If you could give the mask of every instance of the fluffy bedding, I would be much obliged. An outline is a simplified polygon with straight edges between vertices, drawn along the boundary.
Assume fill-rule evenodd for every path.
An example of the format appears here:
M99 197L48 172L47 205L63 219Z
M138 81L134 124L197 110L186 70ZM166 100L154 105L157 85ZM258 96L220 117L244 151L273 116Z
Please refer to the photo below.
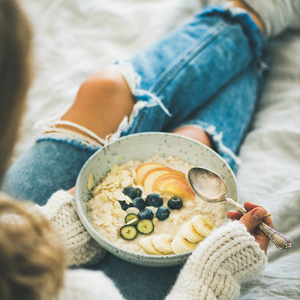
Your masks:
M28 107L22 127L20 139L15 151L14 159L27 149L42 130L41 126L34 127L35 123L63 113L71 104L81 82L89 75L101 69L116 59L127 57L189 19L208 1L190 0L69 0L23 0L22 3L32 20L35 36L34 40L35 70L33 84L29 94ZM240 151L241 165L237 177L240 194L240 202L251 201L263 205L272 215L276 228L293 239L292 249L281 251L271 245L268 252L269 264L261 277L242 284L240 299L300 299L300 115L300 32L289 31L271 42L272 61L271 70L251 130Z

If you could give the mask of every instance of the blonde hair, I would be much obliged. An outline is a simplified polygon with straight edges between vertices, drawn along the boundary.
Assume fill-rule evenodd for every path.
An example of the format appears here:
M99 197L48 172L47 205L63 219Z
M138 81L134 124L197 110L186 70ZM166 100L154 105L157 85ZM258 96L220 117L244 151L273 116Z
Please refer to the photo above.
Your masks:
M30 212L28 203L18 203L14 202L4 195L0 193L0 300L30 300L55 299L63 284L63 279L65 267L65 251L56 231L52 228L50 223L40 214L35 211Z
M65 268L65 250L57 234L46 219L35 210L30 212L28 203L15 203L5 195L0 193L0 300L46 300L55 298L62 286ZM24 107L25 100L31 77L31 30L27 19L16 0L0 0L0 182L5 170L5 165L10 155L17 136L17 132Z
M16 0L0 0L0 154L0 181L5 171L7 161L13 148L15 142L27 92L30 82L31 77L30 73L31 59L31 31L29 23Z

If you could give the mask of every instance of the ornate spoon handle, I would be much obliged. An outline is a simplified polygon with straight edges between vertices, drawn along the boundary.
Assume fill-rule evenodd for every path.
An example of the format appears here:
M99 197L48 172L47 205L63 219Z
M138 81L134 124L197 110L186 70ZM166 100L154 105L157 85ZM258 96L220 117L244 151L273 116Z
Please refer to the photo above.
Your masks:
M281 250L283 249L287 249L291 247L291 243L292 243L291 239L284 235L273 229L263 222L262 221L259 225L259 229L264 232L264 234L270 238L270 240L274 243L277 248Z
M284 235L273 229L269 226L263 222L261 222L258 226L261 231L267 236L268 236L278 249L282 250L283 249L287 249L291 247L292 240ZM236 202L229 198L226 198L226 201L234 207L240 212L244 215L244 214L248 212L240 205Z

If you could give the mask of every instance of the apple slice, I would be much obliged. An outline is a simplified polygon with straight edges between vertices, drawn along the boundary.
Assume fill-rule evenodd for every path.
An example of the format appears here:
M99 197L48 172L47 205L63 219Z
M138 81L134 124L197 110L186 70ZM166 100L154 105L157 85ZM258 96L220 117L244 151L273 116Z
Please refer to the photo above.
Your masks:
M180 171L170 168L169 168L171 172L172 173L177 176L182 177L180 178L185 178L186 177L184 173Z
M144 178L145 174L151 170L161 168L166 168L170 170L170 172L175 174L181 177L185 178L185 174L184 173L173 169L166 166L162 164L156 163L147 163L143 164L136 169L137 183L138 185L142 185Z
M174 194L174 195L184 199L194 200L195 196L194 192L192 190L189 185L187 181L182 179L174 179L173 181L169 183L164 187L164 191L169 193Z
M165 174L157 178L153 185L153 191L157 190L158 191L164 191L165 186L170 183L174 181L174 179L182 179L182 177L176 175L172 173L173 174Z
M146 193L150 193L154 191L154 190L153 186L155 181L160 177L167 174L172 174L169 168L165 167L161 167L163 168L156 168L149 171L144 175L144 178L142 184Z
M143 179L144 179L144 175L148 172L153 169L158 168L167 167L163 165L158 163L146 163L144 164L143 164L136 169L137 183L138 185L142 185Z

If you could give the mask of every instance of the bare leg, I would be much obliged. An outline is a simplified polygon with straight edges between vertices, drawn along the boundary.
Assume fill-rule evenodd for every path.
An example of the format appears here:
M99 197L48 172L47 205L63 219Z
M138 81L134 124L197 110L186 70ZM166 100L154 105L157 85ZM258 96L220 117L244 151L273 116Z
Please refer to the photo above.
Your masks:
M125 80L120 73L114 70L105 70L91 76L84 81L80 87L74 102L68 111L63 115L62 119L76 123L87 128L103 139L108 135L116 131L124 116L129 116L132 110L135 101ZM57 125L61 127L69 127L65 125ZM73 128L71 130L77 130Z
M130 115L135 101L125 80L120 73L114 70L105 70L91 76L83 82L79 89L74 103L61 119L64 120L68 120L88 128L101 138L105 138L107 135L115 132L123 118ZM190 126L185 126L174 131L173 133L192 138L210 147L212 146L209 138L203 130ZM61 127L69 127L66 125L57 125ZM73 128L71 129L77 131L77 129Z
M89 129L101 138L105 138L109 134L114 133L117 129L124 116L129 116L132 111L133 106L135 102L134 97L131 93L126 81L118 71L110 69L102 71L91 76L83 82L78 92L74 103L62 118L62 120L67 120L83 126ZM192 138L212 148L211 141L203 130L193 127L187 126L176 130L175 129L174 133ZM252 19L261 29L265 34L265 26L258 13L241 0L231 0L233 6L239 7L248 11ZM61 127L69 127L66 125L57 125ZM73 127L72 130L79 131Z
M254 11L249 5L241 0L231 0L232 3L234 7L239 7L246 10L248 12L252 19L256 24L262 31L265 35L266 31L266 28L264 22L261 18L258 12Z
M212 148L212 144L211 141L204 130L191 126L184 126L173 131L172 133L180 135L194 139L197 141L198 141L211 148Z

